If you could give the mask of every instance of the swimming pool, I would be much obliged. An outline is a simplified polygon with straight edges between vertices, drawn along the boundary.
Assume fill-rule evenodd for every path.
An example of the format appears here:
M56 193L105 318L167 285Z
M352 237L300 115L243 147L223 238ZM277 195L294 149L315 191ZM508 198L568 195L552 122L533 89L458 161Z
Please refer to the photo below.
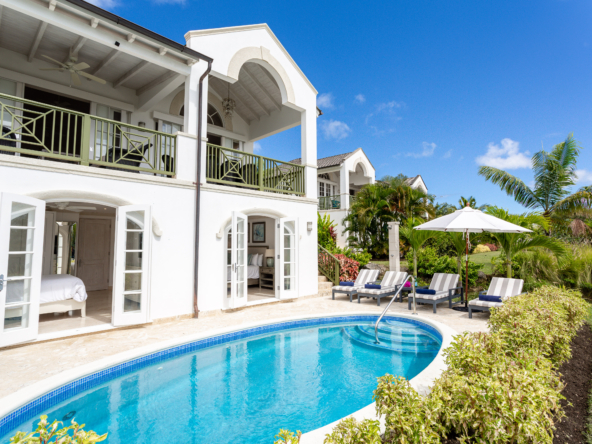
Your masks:
M442 340L439 332L427 324L404 318L386 317L380 328L380 346L374 344L373 316L348 316L286 322L235 332L182 345L127 362L81 379L48 394L5 418L0 419L0 443L7 442L16 430L34 430L39 414L47 414L50 420L74 416L78 421L86 423L86 428L109 434L108 443L157 443L165 436L169 442L224 443L270 443L280 427L307 432L333 422L370 404L377 377L389 373L412 378L426 368L438 353Z

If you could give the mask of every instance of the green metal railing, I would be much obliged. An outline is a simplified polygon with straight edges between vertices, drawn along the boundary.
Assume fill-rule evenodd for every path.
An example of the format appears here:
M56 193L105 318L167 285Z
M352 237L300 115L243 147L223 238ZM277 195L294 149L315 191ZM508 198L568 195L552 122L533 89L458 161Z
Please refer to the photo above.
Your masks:
M341 195L336 195L334 196L327 196L318 198L318 209L322 210L341 209Z
M170 176L175 176L177 152L177 136L106 119L0 93L0 154L17 154L21 156L72 162L87 166L91 165L100 167Z
M206 177L208 182L249 188L262 191L300 195L305 195L305 174L303 166L277 160L211 144L207 144L206 163Z
M338 259L322 246L318 245L318 268L319 272L330 280L334 285L339 285L340 279L340 263Z

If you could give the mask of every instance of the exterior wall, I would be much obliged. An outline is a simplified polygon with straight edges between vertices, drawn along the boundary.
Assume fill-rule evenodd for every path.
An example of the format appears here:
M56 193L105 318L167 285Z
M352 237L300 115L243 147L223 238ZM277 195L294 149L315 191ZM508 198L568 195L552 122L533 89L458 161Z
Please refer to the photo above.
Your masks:
M233 211L243 212L249 216L254 214L270 217L291 217L298 218L298 297L318 294L318 269L316 215L316 200L295 197L281 196L255 191L247 191L237 188L207 184L202 186L201 201L199 285L198 290L200 311L220 310L224 308L224 296L226 291L225 264L225 243L224 235ZM307 222L313 222L313 231L307 231Z
M337 239L336 242L338 247L344 248L348 246L347 239L347 233L344 232L345 226L344 228L343 221L346 216L347 216L348 210L330 210L326 211L319 211L322 217L328 214L332 221L336 224L335 231L337 235Z
M36 165L38 169L17 167L13 164L19 160L13 156L0 155L0 190L21 195L39 195L38 193L52 194L52 190L62 190L74 193L79 197L69 197L63 200L85 201L85 193L100 193L106 196L104 202L92 198L90 202L113 206L107 198L124 201L133 204L148 204L152 206L152 215L162 233L161 237L151 234L150 315L151 319L164 318L192 313L193 285L193 272L195 188L191 182L176 179L154 178L139 181L138 174L106 170L90 167L85 167L26 159L28 165Z

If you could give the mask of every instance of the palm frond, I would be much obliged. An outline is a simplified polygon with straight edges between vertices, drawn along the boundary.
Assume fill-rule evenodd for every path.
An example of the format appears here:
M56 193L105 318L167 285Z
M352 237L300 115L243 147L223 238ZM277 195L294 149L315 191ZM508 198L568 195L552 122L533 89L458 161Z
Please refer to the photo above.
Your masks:
M569 252L562 242L550 237L539 235L534 236L525 236L521 238L515 243L513 251L514 254L520 251L535 248L544 248L549 250L559 259L566 255Z
M588 213L592 208L592 192L585 189L583 189L559 201L553 206L551 210L558 215L568 216L572 216L577 213L581 214L584 213Z
M535 193L520 179L502 170L487 166L480 166L478 174L485 177L485 179L497 185L509 195L512 195L516 201L527 208L536 208L541 206L541 204Z

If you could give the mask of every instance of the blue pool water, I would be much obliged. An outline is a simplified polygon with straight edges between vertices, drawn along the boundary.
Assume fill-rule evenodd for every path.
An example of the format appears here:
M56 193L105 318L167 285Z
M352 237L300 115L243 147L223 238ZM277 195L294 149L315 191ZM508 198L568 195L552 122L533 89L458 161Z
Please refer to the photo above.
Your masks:
M109 433L107 443L145 444L165 442L202 443L271 443L280 427L307 432L339 419L371 403L377 377L387 373L413 378L433 360L440 348L441 338L434 330L421 324L392 318L380 325L380 345L375 345L373 323L361 321L329 325L316 325L274 332L213 346L155 363L98 385L43 411L52 421L73 414L76 420L99 433ZM34 429L39 415L23 423L0 439L1 444L7 443L16 430L29 431Z

